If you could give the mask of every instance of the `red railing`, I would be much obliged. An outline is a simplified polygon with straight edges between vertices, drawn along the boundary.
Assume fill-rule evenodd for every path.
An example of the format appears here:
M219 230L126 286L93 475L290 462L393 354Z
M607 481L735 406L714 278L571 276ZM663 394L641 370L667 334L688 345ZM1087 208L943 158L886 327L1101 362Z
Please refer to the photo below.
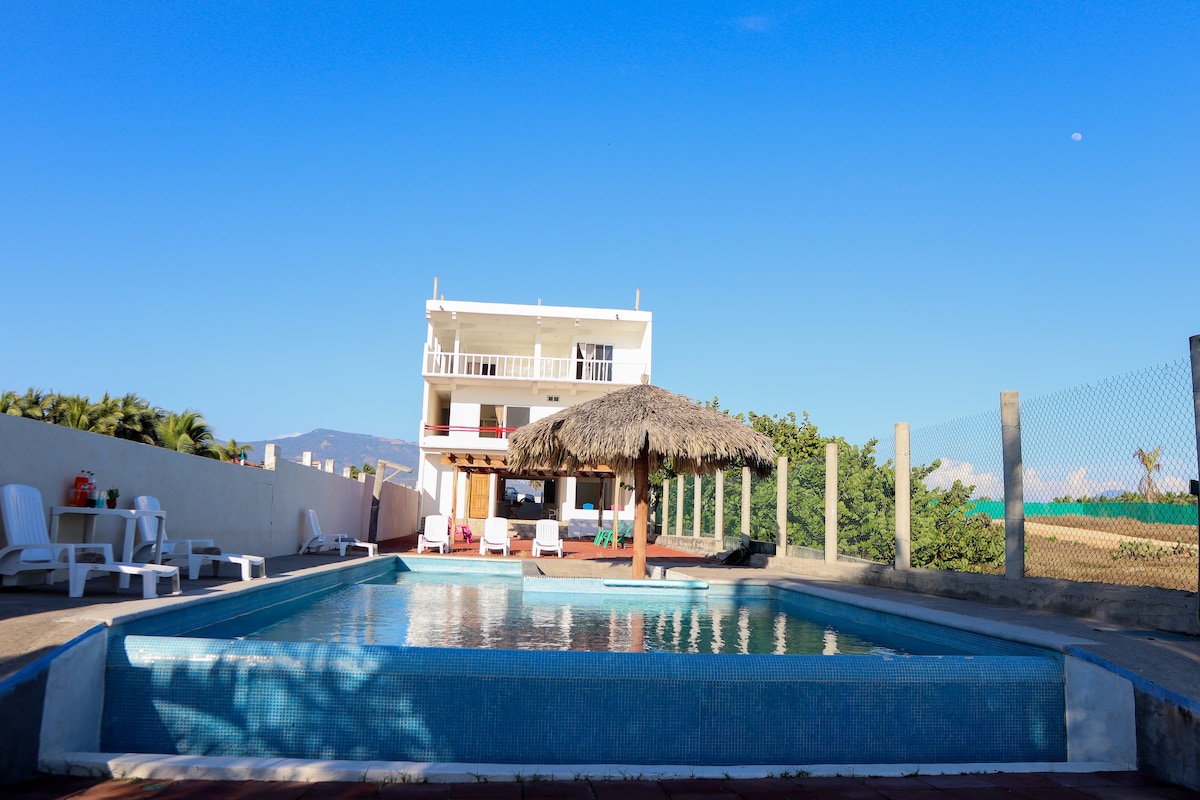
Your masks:
M470 426L433 425L425 425L425 433L433 435L448 435L452 433L476 433L482 436L488 436L498 438L505 438L508 433L518 429L514 427Z

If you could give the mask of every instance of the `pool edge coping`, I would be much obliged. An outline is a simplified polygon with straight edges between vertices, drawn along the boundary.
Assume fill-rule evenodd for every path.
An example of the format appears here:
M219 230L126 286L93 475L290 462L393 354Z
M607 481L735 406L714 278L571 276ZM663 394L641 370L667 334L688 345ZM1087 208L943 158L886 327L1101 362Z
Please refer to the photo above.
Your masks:
M926 763L881 764L722 765L550 764L321 760L282 758L271 759L90 752L65 752L39 758L39 768L52 774L110 776L114 779L284 781L311 783L323 782L390 783L463 783L592 780L743 779L796 776L817 777L897 777L986 773L1041 772L1074 773L1125 771L1130 767L1113 762L995 762L948 764Z

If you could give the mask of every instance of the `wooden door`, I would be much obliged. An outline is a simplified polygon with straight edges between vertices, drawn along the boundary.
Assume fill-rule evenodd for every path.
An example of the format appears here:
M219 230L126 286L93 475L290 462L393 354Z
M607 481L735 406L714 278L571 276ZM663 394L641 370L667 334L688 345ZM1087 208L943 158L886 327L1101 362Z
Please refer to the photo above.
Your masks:
M472 473L470 479L469 518L480 519L489 517L489 498L490 480L488 474Z

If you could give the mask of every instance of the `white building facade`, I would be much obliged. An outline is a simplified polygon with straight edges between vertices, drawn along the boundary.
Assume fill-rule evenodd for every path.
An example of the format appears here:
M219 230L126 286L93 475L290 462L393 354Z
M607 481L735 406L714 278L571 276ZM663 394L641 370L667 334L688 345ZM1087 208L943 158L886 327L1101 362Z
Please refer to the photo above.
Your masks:
M652 314L637 309L610 309L433 300L426 302L427 333L422 361L423 404L418 482L422 517L441 513L462 523L497 516L516 520L557 519L579 536L593 530L601 512L609 519L615 504L622 519L631 517L628 495L615 476L603 469L568 475L539 472L520 474L508 472L505 459L510 432L567 407L650 379Z

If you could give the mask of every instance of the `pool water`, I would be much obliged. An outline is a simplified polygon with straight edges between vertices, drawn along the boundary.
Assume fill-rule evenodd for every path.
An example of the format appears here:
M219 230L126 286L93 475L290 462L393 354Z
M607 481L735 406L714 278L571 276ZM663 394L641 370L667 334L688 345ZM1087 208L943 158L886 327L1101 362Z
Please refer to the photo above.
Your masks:
M957 655L969 652L952 645L850 621L769 597L673 597L525 592L522 578L449 573L400 572L394 585L366 584L344 586L322 596L266 609L186 633L205 638L483 649L802 655Z

